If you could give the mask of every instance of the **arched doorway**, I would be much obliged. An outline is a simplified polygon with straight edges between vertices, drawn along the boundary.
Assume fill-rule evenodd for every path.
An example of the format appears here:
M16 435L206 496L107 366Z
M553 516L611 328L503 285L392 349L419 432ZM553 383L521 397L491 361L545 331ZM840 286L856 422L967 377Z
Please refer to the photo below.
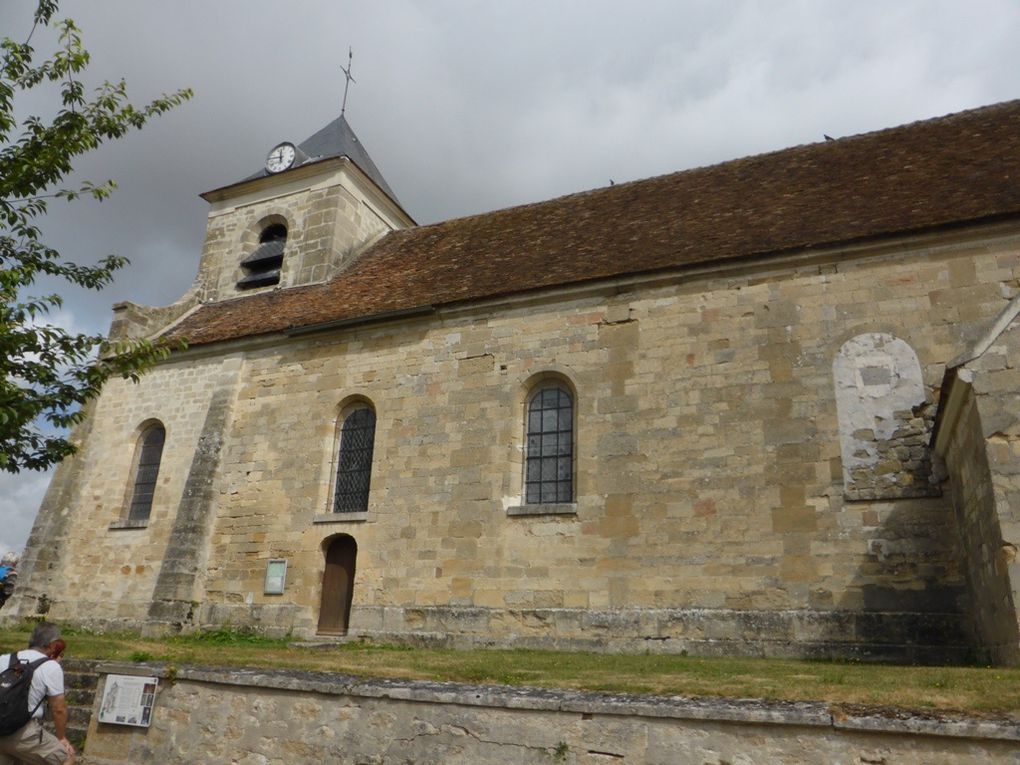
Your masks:
M325 564L322 585L322 591L318 629L318 634L342 635L347 633L353 593L357 547L354 538L346 534L341 534L324 542Z

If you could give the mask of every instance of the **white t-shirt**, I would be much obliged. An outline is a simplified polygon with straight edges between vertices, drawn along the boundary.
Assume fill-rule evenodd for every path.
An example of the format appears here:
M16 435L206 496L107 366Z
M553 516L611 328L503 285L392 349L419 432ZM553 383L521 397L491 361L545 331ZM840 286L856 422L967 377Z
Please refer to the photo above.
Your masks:
M52 660L43 663L35 669L30 687L28 705L29 710L35 709L34 717L41 718L44 712L44 705L40 704L43 698L64 694L64 681L62 668L58 661ZM22 660L34 661L41 658L45 658L45 654L32 649L18 651L18 658ZM8 667L10 654L4 654L0 659L0 672Z

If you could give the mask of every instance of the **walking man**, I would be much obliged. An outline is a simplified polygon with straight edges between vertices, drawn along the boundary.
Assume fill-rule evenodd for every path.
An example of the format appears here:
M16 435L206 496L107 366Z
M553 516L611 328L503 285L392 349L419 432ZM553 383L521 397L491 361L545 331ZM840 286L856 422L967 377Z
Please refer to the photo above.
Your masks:
M33 662L44 659L34 670L28 694L28 709L33 715L21 729L0 738L0 765L74 765L76 759L73 745L68 741L66 733L68 711L64 693L64 681L62 667L57 659L62 652L65 643L60 639L59 626L41 621L34 629L29 641L29 648L18 652L16 658ZM48 700L57 736L42 728L43 700ZM0 672L9 666L10 654L0 656Z

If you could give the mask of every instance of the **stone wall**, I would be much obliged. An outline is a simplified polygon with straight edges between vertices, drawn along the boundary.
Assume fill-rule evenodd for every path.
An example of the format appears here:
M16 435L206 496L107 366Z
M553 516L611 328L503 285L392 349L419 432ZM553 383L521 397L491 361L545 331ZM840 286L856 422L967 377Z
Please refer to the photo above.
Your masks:
M518 609L437 606L425 607L354 607L352 635L372 641L446 648L521 648L638 653L667 653L706 656L754 656L880 660L911 664L967 663L975 658L970 631L957 613L904 611L745 610L712 608L666 609L649 608L609 609L522 608ZM235 623L235 610L212 605L202 613L207 624Z
M957 513L962 545L967 552L966 571L974 605L973 610L976 636L994 661L1015 661L1018 646L1016 615L1012 607L1008 583L997 560L999 553L1001 533L989 469L984 435L973 391L968 384L959 416L946 450L945 457Z
M764 265L604 285L440 311L429 317L292 338L270 338L177 356L137 384L110 382L98 404L89 442L77 458L83 490L49 513L68 514L62 564L48 585L54 618L127 624L146 620L162 562L178 554L170 544L211 400L221 394L230 401L202 533L192 539L196 602L170 626L248 625L280 634L315 633L327 542L338 533L350 534L358 546L351 629L357 632L455 633L480 641L553 645L607 635L629 650L634 644L689 651L768 652L788 639L810 655L821 645L844 655L910 656L943 645L954 660L966 648L969 601L955 516L945 497L915 497L849 501L846 496L832 363L848 339L872 332L898 337L916 353L927 398L940 382L946 362L996 315L1004 302L1002 284L1020 277L1020 240L1012 237L977 239L973 233L955 240L933 238ZM529 387L552 373L568 380L576 392L576 502L520 515L523 406ZM351 397L370 401L378 416L369 511L351 518L329 513L338 416ZM110 529L123 512L137 427L152 417L166 425L167 443L151 520L146 528ZM284 595L262 593L267 562L289 561ZM225 385L223 364L237 365Z
M181 505L192 501L186 490L189 469L195 459L209 407L238 361L227 358L160 366L147 375L144 385L121 380L111 381L92 408L92 415L74 439L82 443L79 455L60 464L50 490L45 497L28 546L28 557L40 559L23 578L10 612L26 617L45 612L56 620L142 624L149 609L160 573L190 551L168 545ZM149 522L139 526L127 521L133 478L130 468L142 426L156 419L165 426L167 437ZM205 537L192 542L203 553L208 543Z
M231 763L239 765L275 765L325 762L355 765L458 765L641 763L645 765L756 763L760 764L865 763L984 765L989 762L1020 764L1020 726L1015 722L842 709L819 703L766 702L622 696L580 692L401 681L369 680L334 675L277 671L179 669L171 677L154 667L105 666L107 672L162 675L150 729L91 723L86 751L88 765Z
M943 418L937 440L948 470L967 566L966 571L973 599L974 622L982 645L993 662L1016 663L1020 658L1020 628L1015 605L1020 594L1020 564L1017 560L1017 548L1020 543L1020 358L1020 329L1010 326L984 346L982 352L951 373Z

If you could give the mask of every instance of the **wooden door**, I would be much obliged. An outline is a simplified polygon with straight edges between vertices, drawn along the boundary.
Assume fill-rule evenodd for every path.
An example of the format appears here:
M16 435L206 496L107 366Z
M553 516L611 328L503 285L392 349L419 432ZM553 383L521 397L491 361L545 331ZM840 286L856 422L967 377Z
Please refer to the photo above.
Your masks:
M318 634L342 635L347 633L353 593L357 547L355 540L347 535L340 535L331 541L326 551L326 561L322 585L322 595L318 628Z

